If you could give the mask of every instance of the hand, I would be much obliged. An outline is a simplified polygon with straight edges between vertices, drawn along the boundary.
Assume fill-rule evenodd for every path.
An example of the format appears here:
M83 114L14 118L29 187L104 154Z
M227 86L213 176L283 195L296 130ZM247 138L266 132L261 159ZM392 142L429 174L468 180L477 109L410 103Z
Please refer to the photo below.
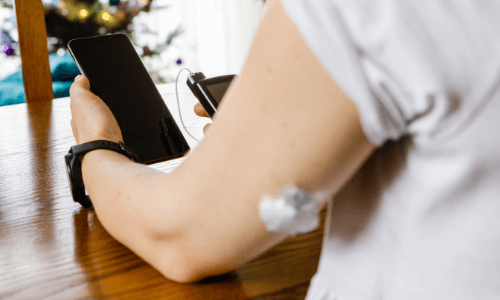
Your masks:
M88 80L85 76L80 75L76 77L70 89L70 97L71 99L70 106L72 114L71 127L77 144L80 144L96 140L107 140L117 142L123 142L122 133L114 116L106 104L97 96L90 91L90 84Z
M204 117L209 118L209 116L205 110L200 103L198 103L194 106L194 110L195 114L201 117ZM205 135L208 129L211 124L206 124L203 129Z

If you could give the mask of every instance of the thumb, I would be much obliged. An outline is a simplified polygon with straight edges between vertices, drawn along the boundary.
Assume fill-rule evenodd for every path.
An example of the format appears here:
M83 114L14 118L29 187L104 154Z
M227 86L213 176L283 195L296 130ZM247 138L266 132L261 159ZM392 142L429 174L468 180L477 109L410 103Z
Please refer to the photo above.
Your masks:
M208 130L211 125L211 123L209 123L205 125L203 129L203 133L206 135Z
M88 77L86 77L82 75L78 75L75 79L74 83L71 86L70 91L70 95L74 95L78 94L82 92L85 93L90 91L90 84L87 78Z
M90 83L87 77L82 75L79 75L75 77L75 81L74 84L81 88L83 88L87 90L90 90Z

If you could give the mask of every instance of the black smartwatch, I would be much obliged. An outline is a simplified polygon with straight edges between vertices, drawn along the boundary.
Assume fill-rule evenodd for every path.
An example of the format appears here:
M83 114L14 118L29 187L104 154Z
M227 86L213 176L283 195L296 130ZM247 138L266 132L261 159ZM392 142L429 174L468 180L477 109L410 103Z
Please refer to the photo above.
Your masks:
M88 208L92 207L92 203L89 197L86 193L83 181L82 172L82 166L81 164L83 156L89 152L95 150L102 149L114 151L124 155L135 161L139 161L137 154L130 148L126 146L121 142L117 143L104 140L100 140L96 141L93 141L71 147L68 153L65 157L68 179L74 201L80 203L83 207Z

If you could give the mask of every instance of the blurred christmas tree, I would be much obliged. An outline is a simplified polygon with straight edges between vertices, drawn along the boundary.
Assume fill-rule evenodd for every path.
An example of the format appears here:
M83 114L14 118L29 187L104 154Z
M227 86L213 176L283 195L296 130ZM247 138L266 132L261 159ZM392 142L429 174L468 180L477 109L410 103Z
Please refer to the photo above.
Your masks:
M49 53L63 53L71 39L101 35L112 33L125 33L137 48L142 57L151 57L159 55L171 45L173 39L182 33L179 27L170 33L164 42L159 44L153 49L143 45L138 45L136 41L136 34L143 34L146 29L148 34L156 34L153 30L147 28L138 33L134 30L133 19L141 12L148 13L153 10L169 8L168 6L158 7L152 7L153 0L42 0L44 8L48 40ZM17 32L13 10L11 16L4 19L3 26L0 30L0 44L3 48L2 52L9 57L19 55L17 37ZM13 0L0 0L0 7L12 10L13 6ZM158 83L165 82L163 78L157 74L151 74ZM174 63L181 64L182 60L178 58Z

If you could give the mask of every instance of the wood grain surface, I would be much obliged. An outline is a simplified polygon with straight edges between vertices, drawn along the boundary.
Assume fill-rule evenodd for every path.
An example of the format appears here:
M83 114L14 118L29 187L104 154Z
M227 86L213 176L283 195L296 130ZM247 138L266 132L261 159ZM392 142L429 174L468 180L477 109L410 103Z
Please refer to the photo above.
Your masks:
M52 101L15 105L0 108L0 299L267 299L304 299L309 282L316 270L322 241L322 227L309 234L289 239L245 266L227 275L207 279L194 284L178 284L165 279L159 273L114 239L104 230L94 212L82 208L72 201L65 172L64 155L75 142L71 134L69 100L65 98ZM187 126L196 137L203 138L202 127L209 121L195 116L192 109L197 100L182 86L181 95L183 116ZM172 85L161 85L159 89L176 119L178 114ZM179 165L183 158L151 166L156 169L169 172ZM197 144L185 134L192 148Z
M25 88L26 102L51 101L54 97L52 86L52 81L49 63L49 57L47 45L47 39L44 13L42 1L38 0L14 0L15 6L22 62L23 79Z

